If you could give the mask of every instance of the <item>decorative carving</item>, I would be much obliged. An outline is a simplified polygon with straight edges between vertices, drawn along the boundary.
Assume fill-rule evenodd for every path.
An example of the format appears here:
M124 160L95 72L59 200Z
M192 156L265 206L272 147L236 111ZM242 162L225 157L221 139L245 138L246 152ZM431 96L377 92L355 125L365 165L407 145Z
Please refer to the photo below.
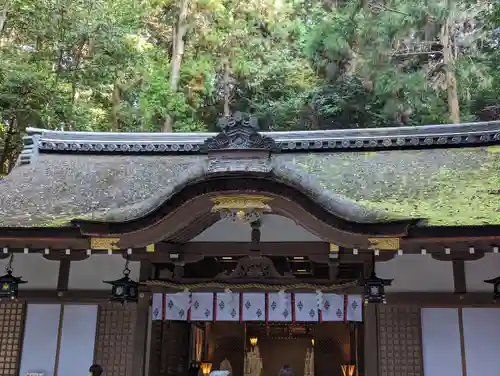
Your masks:
M332 253L339 253L339 246L335 244L331 243L329 245L329 252Z
M400 240L401 239L397 238L379 237L381 238L369 238L368 240L370 244L370 245L369 249L375 250L398 250L400 247Z
M223 173L232 172L255 173L267 173L271 172L272 168L272 164L270 158L241 158L235 159L225 158L222 156L218 158L213 158L209 159L207 170L208 173Z
M271 151L277 148L273 138L258 133L258 120L248 114L237 112L231 117L226 117L219 119L218 124L222 131L215 136L207 139L204 144L208 152L224 150L254 150Z
M226 196L218 196L212 199L212 201L214 204L212 211L218 211L222 209L235 209L239 210L252 209L257 209L261 210L270 211L271 209L267 203L273 199L267 196L257 195L228 195Z
M94 250L118 250L121 248L117 245L120 240L120 238L91 238L91 249Z
M294 279L295 277L290 273L286 273L282 275L277 271L271 259L264 256L252 256L254 255L241 258L235 268L231 273L223 272L216 277L216 280L239 279Z
M268 203L273 199L269 197L257 195L227 195L225 196L217 196L211 200L214 204L211 211L220 213L222 218L225 219L239 220L247 222L252 222L259 221L262 213L271 211L271 208Z

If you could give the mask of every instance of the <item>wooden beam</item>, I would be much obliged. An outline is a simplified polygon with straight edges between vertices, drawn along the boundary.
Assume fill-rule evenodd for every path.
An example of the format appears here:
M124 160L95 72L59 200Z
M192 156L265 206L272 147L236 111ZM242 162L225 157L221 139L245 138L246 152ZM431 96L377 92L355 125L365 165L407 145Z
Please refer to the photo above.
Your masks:
M19 236L0 236L0 248L6 247L21 250L25 248L42 250L46 248L51 249L57 249L61 250L68 249L76 249L85 250L90 248L90 238L60 236L44 236L41 234L35 237L26 237L19 233Z
M452 252L451 249L449 255L443 252L439 252L432 253L432 257L437 260L450 262L457 261L475 261L480 259L484 257L485 252L478 252L470 253L470 251L465 252Z
M255 246L250 242L190 242L183 244L159 243L157 246L157 252L191 254L199 254L201 253L207 257L222 256L245 256ZM259 246L260 253L264 255L281 256L306 256L309 254L329 254L330 244L326 242L261 242Z
M442 308L449 307L457 308L457 307L480 306L491 307L493 306L500 307L500 303L493 303L493 292L489 293L484 293L480 292L474 293L456 294L452 292L446 293L420 292L396 292L387 294L387 303L393 305L400 305L424 307L438 307Z
M144 376L145 372L148 325L149 325L149 309L151 301L151 295L147 288L140 287L140 291L139 300L137 304L137 309L134 333L133 349L132 375L139 376ZM139 281L145 281L151 279L153 272L153 267L151 263L145 260L141 261L139 276Z
M365 305L364 316L364 321L363 325L364 329L364 354L365 368L364 372L365 376L379 376L379 366L378 361L379 355L378 326L378 306L371 304L366 306Z
M107 290L70 290L66 291L48 290L19 290L19 300L34 303L67 303L71 302L78 303L93 303L108 302L110 297L110 292Z

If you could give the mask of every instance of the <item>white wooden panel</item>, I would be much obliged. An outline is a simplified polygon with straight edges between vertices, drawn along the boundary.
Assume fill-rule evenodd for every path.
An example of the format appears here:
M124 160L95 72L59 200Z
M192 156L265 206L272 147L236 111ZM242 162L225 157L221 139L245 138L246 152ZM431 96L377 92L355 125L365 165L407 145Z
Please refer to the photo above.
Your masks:
M484 279L490 279L500 275L500 254L487 253L483 258L475 261L465 261L465 270L467 289L468 292L479 292L483 291L492 292L492 285L484 283Z
M293 221L283 216L269 214L263 216L261 231L261 241L266 242L280 242L284 241L293 242L317 242L324 241L297 224ZM249 225L240 221L221 220L216 223L193 239L192 241L199 242L251 242L251 230Z
M96 330L98 305L66 305L64 309L58 369L58 375L84 376L88 376L88 367L93 364L94 354L94 349L96 334Z
M500 340L500 308L465 308L463 311L463 321L467 376L496 376L500 375L499 368Z
M421 312L422 338L422 346L424 369L425 376L462 376L462 371L460 336L459 329L458 310L454 308L423 308Z
M27 313L20 368L20 375L24 375L31 372L38 372L48 376L53 376L54 372L58 338L58 332L61 306L56 304L28 304L27 309Z
M103 255L93 255L87 259L82 261L72 262L69 275L69 289L102 290L110 289L110 286L101 282L104 280L114 280L122 277L123 269L125 265L125 259L120 255L109 255L103 251ZM131 271L130 277L135 280L138 280L140 264L139 262L130 262L129 267Z
M16 254L14 260L13 267L15 276L21 277L29 283L20 285L20 289L56 289L59 270L59 262L55 261L51 261L44 258L39 254ZM8 261L8 258L2 261L0 268L4 269L4 267Z
M376 267L377 275L382 278L393 278L394 280L391 286L386 289L389 292L450 292L454 291L452 262L439 261L434 259L429 255L402 255L396 256L391 260L386 262L377 262Z

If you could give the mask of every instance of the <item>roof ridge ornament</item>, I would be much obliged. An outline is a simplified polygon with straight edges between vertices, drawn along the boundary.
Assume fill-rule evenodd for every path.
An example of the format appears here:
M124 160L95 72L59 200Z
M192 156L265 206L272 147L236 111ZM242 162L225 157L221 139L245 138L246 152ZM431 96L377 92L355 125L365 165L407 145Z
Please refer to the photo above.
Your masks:
M258 119L250 114L241 112L235 112L232 116L219 118L217 126L222 130L218 134L205 140L204 145L208 152L253 150L270 152L275 150L277 146L274 139L258 132L259 128Z

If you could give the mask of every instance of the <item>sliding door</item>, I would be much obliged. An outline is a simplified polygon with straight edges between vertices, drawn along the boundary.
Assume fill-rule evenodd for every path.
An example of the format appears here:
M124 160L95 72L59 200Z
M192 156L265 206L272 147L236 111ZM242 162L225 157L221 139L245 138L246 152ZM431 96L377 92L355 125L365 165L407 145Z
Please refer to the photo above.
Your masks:
M89 366L93 363L98 305L69 305L47 304L28 304L19 376L23 376L28 373L40 373L46 376L87 376Z

